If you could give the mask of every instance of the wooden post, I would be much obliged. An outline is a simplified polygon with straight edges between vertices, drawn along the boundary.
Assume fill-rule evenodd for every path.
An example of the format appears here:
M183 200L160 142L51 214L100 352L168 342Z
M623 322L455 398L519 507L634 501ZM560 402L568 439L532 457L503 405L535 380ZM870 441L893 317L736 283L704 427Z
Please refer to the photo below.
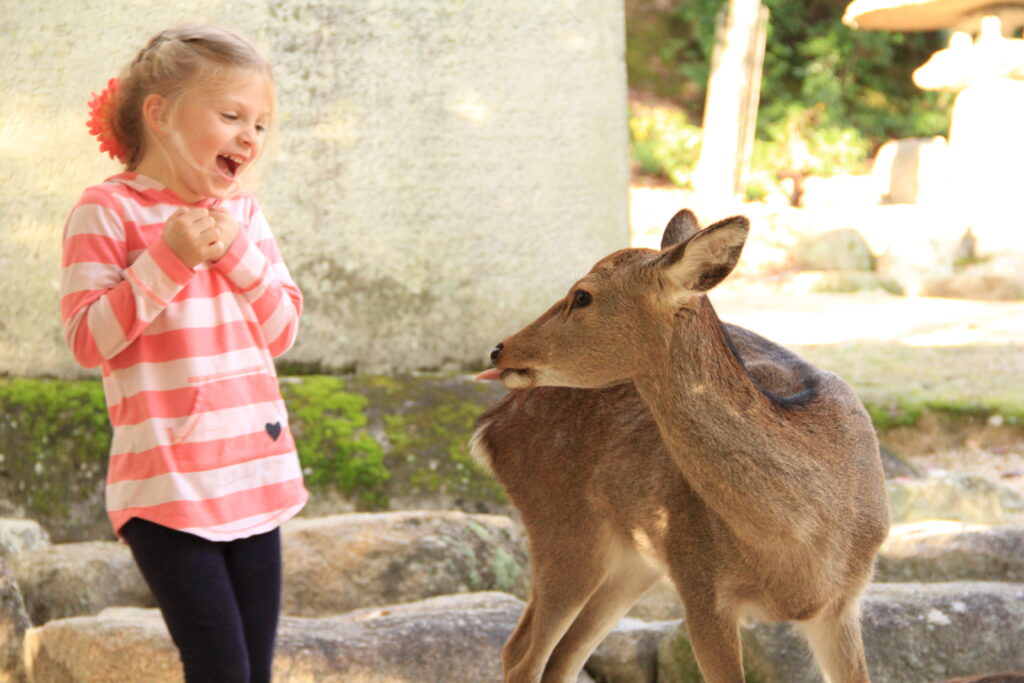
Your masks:
M700 157L694 175L694 186L701 204L732 203L743 190L754 138L769 10L757 0L731 0L719 18L703 117L703 137Z

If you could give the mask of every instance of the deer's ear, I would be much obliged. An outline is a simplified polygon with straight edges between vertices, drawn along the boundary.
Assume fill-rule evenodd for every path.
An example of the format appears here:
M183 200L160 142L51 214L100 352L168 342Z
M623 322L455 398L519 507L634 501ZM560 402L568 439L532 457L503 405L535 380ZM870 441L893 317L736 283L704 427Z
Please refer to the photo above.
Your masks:
M716 286L730 274L737 264L749 231L749 222L745 217L737 216L719 222L693 235L684 242L663 251L657 263L661 276L674 296L706 292Z
M694 213L688 209L683 209L676 213L666 226L661 242L661 248L662 250L684 241L700 230L698 221Z

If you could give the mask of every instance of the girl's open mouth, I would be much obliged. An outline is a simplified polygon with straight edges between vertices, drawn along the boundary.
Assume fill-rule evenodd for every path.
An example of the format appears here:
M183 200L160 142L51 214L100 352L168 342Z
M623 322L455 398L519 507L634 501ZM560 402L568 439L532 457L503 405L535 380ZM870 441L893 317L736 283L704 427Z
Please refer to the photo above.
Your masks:
M219 170L227 177L231 179L235 178L244 160L230 155L218 155L216 159L216 163Z

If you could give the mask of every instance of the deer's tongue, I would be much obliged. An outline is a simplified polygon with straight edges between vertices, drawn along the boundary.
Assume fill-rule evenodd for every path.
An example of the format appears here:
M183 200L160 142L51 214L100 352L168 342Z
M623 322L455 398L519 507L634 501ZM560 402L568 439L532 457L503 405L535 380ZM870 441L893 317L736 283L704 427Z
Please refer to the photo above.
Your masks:
M499 380L501 379L502 371L496 368L492 368L484 371L474 377L474 381L489 380L487 381Z

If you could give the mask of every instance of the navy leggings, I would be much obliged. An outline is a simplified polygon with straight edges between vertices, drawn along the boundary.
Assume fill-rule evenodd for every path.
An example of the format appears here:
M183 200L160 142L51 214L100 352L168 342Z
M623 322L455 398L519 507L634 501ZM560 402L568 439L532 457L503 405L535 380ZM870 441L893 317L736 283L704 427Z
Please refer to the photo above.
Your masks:
M270 682L275 638L281 598L281 555L279 530L228 542L214 542L134 517L121 530L159 606L172 638L178 648L188 683L226 682L261 683Z

